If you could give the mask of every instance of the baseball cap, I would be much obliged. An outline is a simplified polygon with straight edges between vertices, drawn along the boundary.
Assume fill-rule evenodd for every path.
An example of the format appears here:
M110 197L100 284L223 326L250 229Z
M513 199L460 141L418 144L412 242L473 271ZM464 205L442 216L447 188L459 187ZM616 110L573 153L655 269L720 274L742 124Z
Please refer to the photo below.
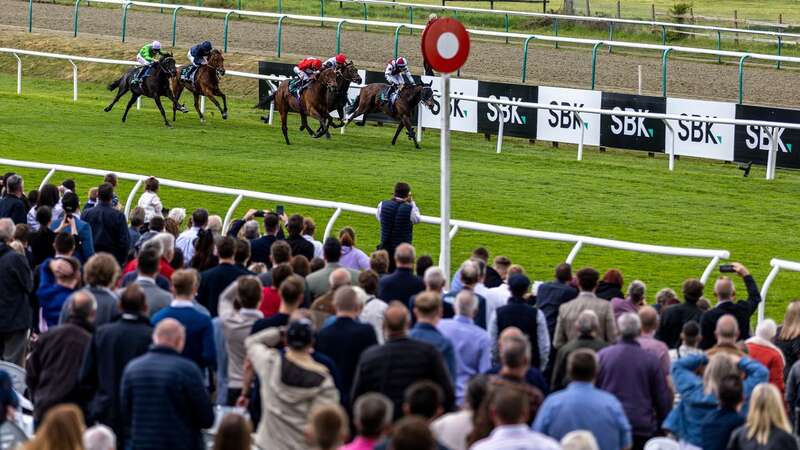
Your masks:
M527 292L530 287L530 281L528 277L524 275L520 274L516 274L511 277L508 282L509 288L512 294L518 294Z

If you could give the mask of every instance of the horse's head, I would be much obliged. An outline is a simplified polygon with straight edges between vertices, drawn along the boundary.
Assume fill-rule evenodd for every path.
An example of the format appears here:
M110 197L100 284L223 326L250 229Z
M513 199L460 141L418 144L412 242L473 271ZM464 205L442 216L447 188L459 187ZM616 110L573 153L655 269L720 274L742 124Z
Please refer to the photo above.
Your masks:
M347 81L352 82L357 84L361 84L362 80L357 70L352 61L348 61L345 65L340 66L335 69L337 77L340 77Z
M169 53L163 53L158 63L159 68L170 77L175 77L177 74L176 63L174 57Z
M432 82L424 83L418 86L418 89L420 89L420 101L428 107L432 112L434 106L433 91L431 87Z
M216 70L216 71L219 76L223 76L225 73L224 62L224 58L222 52L217 49L213 49L211 53L208 60L208 66Z
M328 68L330 69L325 69L320 72L317 78L317 82L325 86L328 90L333 91L338 90L337 81L338 73L338 69Z

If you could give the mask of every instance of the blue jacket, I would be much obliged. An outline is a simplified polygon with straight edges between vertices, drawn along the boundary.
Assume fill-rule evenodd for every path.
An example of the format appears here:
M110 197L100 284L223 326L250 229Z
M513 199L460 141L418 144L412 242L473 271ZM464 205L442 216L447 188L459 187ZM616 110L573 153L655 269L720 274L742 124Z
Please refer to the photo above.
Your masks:
M39 267L39 286L36 292L42 316L49 328L58 325L61 311L63 306L67 299L75 290L57 284L54 275L50 269L49 264L52 258L47 258Z
M95 252L107 252L113 255L121 267L125 264L130 246L130 236L128 230L127 221L124 215L120 212L112 207L111 203L105 203L101 202L82 214L82 218L91 228L93 235L93 243Z
M182 355L196 363L200 369L204 369L208 367L215 368L217 364L217 359L213 325L210 317L191 306L179 307L169 306L162 309L152 317L152 323L154 327L161 321L167 318L173 318L182 324L185 328L186 338Z
M87 223L79 218L75 217L75 221L78 233L80 244L75 250L74 256L83 264L85 264L91 256L95 254L94 250L92 230L91 226ZM61 218L53 221L50 228L54 231L61 225L63 218Z
M394 272L381 278L379 284L379 298L387 302L397 300L402 302L409 307L409 301L411 297L417 294L425 289L423 281L413 273L411 269L403 268L397 268Z
M194 46L190 49L190 53L194 60L195 65L200 65L205 57L209 56L211 52L210 51L206 51L202 49L201 44L199 44Z
M182 357L171 348L153 346L146 354L131 361L126 368L122 377L121 400L121 410L127 430L126 448L130 450L157 450L170 449L201 450L205 448L200 430L213 426L214 420L214 411L200 369L192 362Z
M671 373L675 387L680 394L681 400L664 421L663 428L671 431L681 439L697 447L702 447L702 425L707 416L718 408L718 401L714 394L705 394L704 390L703 379L694 372L697 368L708 363L708 358L703 354L686 356L675 361L672 366ZM746 415L748 401L755 386L768 380L769 371L762 364L748 357L742 357L738 365L739 369L747 375L744 381L744 391L745 403L742 409L742 414Z

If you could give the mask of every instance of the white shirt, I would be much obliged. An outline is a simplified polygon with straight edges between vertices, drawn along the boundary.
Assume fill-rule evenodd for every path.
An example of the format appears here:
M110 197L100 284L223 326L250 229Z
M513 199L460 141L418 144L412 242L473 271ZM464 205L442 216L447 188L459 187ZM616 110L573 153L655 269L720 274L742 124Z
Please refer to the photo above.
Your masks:
M437 419L431 424L430 428L436 439L439 443L451 450L467 450L466 439L467 435L473 430L473 413L469 410L463 410L446 414Z
M194 304L191 300L187 300L173 299L170 304L170 307L177 308L193 308Z
M498 301L496 296L481 282L476 284L473 290L477 294L483 297L486 301L486 316L487 324L492 322L495 316L497 309L506 304L507 298L503 301Z
M322 258L323 256L323 245L320 241L316 240L310 235L303 234L302 237L313 244L314 246L314 257L317 258Z
M145 213L145 223L149 223L152 218L157 215L162 215L162 204L156 192L146 191L140 196L137 206L143 208Z
M373 296L369 299L368 299L359 316L359 320L363 323L371 324L375 330L377 338L379 343L383 345L384 339L383 331L384 313L388 307L387 303Z
M496 427L492 432L489 437L478 441L471 446L469 450L559 450L560 446L558 442L549 437L537 432L532 431L527 425L521 424L519 425L507 425Z
M200 228L196 227L192 227L181 233L176 240L175 245L178 248L182 251L184 258L184 266L188 265L195 253L194 245L194 241L197 237Z
M410 217L412 224L417 224L421 221L421 217L420 212L414 201L410 202L412 209ZM383 201L381 201L377 206L376 217L379 222L381 219L381 208ZM396 201L402 202L404 199L395 198Z

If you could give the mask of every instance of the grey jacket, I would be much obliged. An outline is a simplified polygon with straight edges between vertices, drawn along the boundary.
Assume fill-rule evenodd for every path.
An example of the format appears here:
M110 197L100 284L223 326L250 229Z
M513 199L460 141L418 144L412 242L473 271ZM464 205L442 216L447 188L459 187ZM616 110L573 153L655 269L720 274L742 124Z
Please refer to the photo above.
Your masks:
M96 316L94 324L97 327L110 322L119 314L118 307L118 297L115 293L108 289L103 287L87 287L82 290L90 292L95 297L97 304ZM69 316L69 309L72 301L73 293L64 303L59 318L59 324L63 324Z
M148 316L151 318L155 316L160 310L170 305L173 298L170 292L162 289L156 285L154 280L140 276L135 281L142 289L144 292L148 309ZM117 291L117 295L121 295L121 290Z
M327 293L330 289L329 277L333 270L344 267L338 263L328 263L324 268L312 273L308 275L306 279L308 287L311 293L311 299L313 300ZM359 272L353 269L345 268L350 273L353 286L357 286Z

